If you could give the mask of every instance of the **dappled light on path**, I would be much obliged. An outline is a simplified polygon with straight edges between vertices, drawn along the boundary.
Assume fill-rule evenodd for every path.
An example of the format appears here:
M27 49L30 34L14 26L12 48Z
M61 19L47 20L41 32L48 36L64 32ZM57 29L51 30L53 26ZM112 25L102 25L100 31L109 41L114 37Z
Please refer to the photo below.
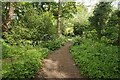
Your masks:
M79 70L75 65L75 64L69 52L69 48L71 45L71 43L69 42L67 43L63 46L63 47L58 50L55 51L48 56L48 58L43 61L43 65L42 70L41 68L39 72L38 70L37 78L82 78L80 75Z

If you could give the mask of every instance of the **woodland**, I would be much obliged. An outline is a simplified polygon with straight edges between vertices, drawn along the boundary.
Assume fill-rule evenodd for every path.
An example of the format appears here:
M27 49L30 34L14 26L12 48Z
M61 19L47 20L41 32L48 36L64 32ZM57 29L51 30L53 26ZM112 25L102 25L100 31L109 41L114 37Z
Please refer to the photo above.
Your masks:
M120 58L119 54L120 44L120 11L116 8L111 5L112 2L100 2L89 12L87 7L82 3L81 2L77 3L73 1L74 2L56 2L52 1L54 2L2 2L2 38L0 39L0 43L1 43L0 47L2 50L2 57L0 60L2 60L2 78L4 79L17 78L35 78L37 71L42 68L43 62L43 60L47 58L49 54L50 55L55 51L66 45L67 42L70 42L71 44L69 51L73 61L75 62L75 66L79 68L80 74L88 78L120 78Z

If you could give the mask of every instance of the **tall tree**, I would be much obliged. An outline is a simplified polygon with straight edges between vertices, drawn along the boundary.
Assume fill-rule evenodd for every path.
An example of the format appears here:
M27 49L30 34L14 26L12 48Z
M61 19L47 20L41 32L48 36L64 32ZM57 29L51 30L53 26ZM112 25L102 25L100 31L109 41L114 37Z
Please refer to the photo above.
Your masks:
M91 25L92 26L96 29L98 36L99 40L102 36L102 31L104 27L105 27L107 22L109 18L109 15L111 11L111 3L109 2L100 2L95 8L94 12L93 13L94 15L93 16L89 18Z
M59 37L61 33L60 26L60 7L61 3L60 0L59 0L58 5L58 12L57 25L57 29L58 35Z
M119 28L118 33L118 38L117 42L120 49L120 9L117 14L118 14L118 27L119 25L118 30Z
M4 5L3 9L4 7L6 11L8 8L8 14L6 13L7 14L6 17L3 18L3 25L2 23L3 29L2 27L3 31L3 32L7 32L9 28L9 26L11 22L12 18L14 14L14 7L13 2L8 2L10 3L5 3L5 7Z
M61 34L61 29L60 31L61 27L60 28L61 24L60 26L61 21L60 23L61 19L61 17L67 18L67 19L71 17L73 17L73 15L76 11L76 5L75 4L77 3L73 2L61 2L61 0L59 0L58 3L54 2L49 3L51 4L51 9L50 10L53 14L54 16L57 20L57 33L59 37Z

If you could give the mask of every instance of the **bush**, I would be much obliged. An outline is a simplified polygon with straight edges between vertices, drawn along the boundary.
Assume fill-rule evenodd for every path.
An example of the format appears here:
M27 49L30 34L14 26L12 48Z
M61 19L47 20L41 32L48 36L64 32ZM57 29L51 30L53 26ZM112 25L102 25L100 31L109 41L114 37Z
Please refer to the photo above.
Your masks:
M35 74L39 68L40 68L42 63L42 59L46 57L48 54L48 52L49 50L45 48L36 47L28 46L29 47L24 46L20 47L21 46L11 46L4 43L3 44L3 62L2 67L3 65L2 72L2 77L5 78L30 78L35 76Z
M81 41L81 37L77 36L72 39L73 45L80 45Z
M83 34L83 30L84 32L85 25L83 25L75 24L74 27L74 31L73 31L75 35L77 35L82 36Z
M81 41L81 45L77 45L77 44L71 47L71 50L70 50L76 63L76 66L77 64L80 68L81 73L85 75L90 77L91 78L119 78L119 76L120 72L118 68L119 68L118 65L119 60L118 59L118 47L110 45L108 45L102 42L102 41L100 42L94 41L90 39L84 39L82 43Z
M44 13L44 12L39 13L41 12L37 11L31 6L30 9L27 10L27 11L21 19L21 20L18 21L13 19L13 21L12 21L10 30L7 32L3 32L4 39L6 39L6 42L10 44L20 44L20 40L24 40L37 41L43 40L44 41L52 40L56 35L57 31L57 28L54 26L56 26L55 24L56 22L53 15L51 14L53 13L47 12ZM32 15L34 16L31 16Z
M51 50L55 50L59 48L63 45L64 45L64 44L66 41L67 40L66 37L62 36L57 39L53 40L51 40L47 41L49 42L44 42L42 45L42 46Z

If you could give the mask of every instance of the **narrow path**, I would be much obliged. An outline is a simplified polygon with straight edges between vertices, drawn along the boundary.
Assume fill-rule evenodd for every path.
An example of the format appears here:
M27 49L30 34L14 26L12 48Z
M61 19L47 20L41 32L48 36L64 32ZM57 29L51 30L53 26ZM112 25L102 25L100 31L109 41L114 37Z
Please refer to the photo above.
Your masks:
M54 51L53 53L48 56L49 57L42 62L44 62L43 65L42 69L39 71L38 72L37 76L35 77L40 78L82 78L82 76L80 76L79 69L76 67L74 62L69 52L69 48L71 45L71 43L69 42L67 43L62 47L58 50Z

